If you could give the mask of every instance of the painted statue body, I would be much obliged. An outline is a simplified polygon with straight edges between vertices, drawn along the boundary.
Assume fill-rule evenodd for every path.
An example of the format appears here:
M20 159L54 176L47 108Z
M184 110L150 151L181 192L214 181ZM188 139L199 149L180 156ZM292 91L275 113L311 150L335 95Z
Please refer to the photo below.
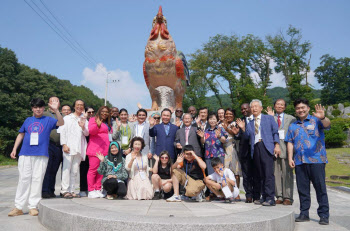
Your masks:
M161 6L157 15L153 21L153 27L145 49L145 59L143 69L146 84L150 92L152 100L152 106L151 110L158 110L167 107L182 107L182 102L186 87L186 79L188 82L188 72L186 59L181 52L177 52L175 44L167 29L166 20L162 13ZM167 87L173 90L173 92L167 92L164 94L173 94L174 101L168 96L168 100L161 97L161 91L162 87ZM165 100L169 102L161 102Z

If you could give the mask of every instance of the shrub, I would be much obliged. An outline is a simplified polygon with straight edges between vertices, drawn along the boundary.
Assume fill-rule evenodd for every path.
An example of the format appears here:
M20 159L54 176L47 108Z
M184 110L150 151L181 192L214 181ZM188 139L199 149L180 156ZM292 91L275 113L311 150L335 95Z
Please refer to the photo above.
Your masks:
M336 109L332 111L332 115L335 116L335 117L340 115L341 113L341 111L337 109Z
M347 131L350 127L350 119L336 118L331 120L331 129L327 131L325 131L325 142L327 147L340 147L345 144L344 143L344 142L347 138L347 134L343 131Z
M349 107L350 106L350 102L345 102L344 105L344 107Z

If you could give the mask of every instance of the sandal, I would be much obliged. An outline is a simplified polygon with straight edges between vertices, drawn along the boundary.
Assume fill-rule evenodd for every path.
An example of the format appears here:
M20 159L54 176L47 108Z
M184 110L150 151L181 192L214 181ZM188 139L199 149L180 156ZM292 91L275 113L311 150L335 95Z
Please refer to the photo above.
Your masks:
M70 192L66 192L62 194L61 197L65 199L72 199L73 198L72 194L68 193Z
M80 198L82 197L78 194L73 193L70 195L74 198Z

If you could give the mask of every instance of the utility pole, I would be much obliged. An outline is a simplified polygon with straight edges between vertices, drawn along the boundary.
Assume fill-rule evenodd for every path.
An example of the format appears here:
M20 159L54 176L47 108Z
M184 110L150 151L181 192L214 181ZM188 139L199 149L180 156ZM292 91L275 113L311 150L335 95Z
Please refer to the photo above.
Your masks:
M105 101L104 105L107 106L107 98L108 84L108 75L111 73L109 72L108 71L106 78L105 94Z

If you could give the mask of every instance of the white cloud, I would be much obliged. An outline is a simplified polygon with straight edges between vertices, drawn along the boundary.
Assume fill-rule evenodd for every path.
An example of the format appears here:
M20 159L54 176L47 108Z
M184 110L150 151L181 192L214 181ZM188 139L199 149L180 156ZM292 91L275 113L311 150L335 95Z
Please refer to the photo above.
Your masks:
M109 70L101 64L97 64L99 65L93 70L89 68L84 68L83 73L84 80L83 78L82 84L88 87L99 97L104 98L105 96L106 77L108 76L109 81L107 95L107 100L114 106L121 108L125 108L131 113L135 113L137 109L137 103L140 102L144 108L150 108L151 102L150 94L146 85L143 81L143 83L136 82L128 71L124 71L119 69L113 70Z

